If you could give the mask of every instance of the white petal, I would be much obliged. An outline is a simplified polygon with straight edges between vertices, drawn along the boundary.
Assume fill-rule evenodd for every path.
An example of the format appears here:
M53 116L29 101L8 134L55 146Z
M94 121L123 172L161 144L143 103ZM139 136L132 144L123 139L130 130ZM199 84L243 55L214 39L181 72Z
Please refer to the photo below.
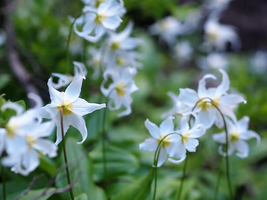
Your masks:
M215 76L211 74L209 74L205 75L199 82L198 89L198 96L201 98L207 97L206 80L207 78L211 78L215 80L216 80L216 77Z
M80 94L81 90L82 84L84 77L80 76L76 76L78 77L75 77L71 84L68 86L65 92L65 99L63 100L66 100L70 102L71 103L77 100Z
M215 121L215 113L217 111L213 108L208 109L210 110L199 112L198 114L199 118L199 122L204 125L207 130L209 128L213 125Z
M198 138L204 135L206 130L204 126L202 124L198 124L198 125L189 131L190 135L189 138Z
M256 138L257 140L257 144L258 146L261 140L260 136L255 132L251 130L248 130L248 131L240 133L239 136L240 139L244 140L248 140L252 138Z
M161 148L160 151L159 157L158 160L157 167L159 167L165 162L167 157L167 153L165 148Z
M199 145L199 141L197 139L193 138L189 138L189 140L188 141L184 143L185 148L190 152L195 152L196 151L196 147Z
M125 40L121 42L120 47L121 49L126 50L134 50L138 45L142 44L143 41L141 39L137 38L129 38L125 39Z
M19 153L22 153L26 151L28 147L26 142L25 138L19 135L15 135L15 136L11 138L7 137L6 138L6 150L7 154L13 156L11 155L15 155L18 154L18 150L19 148Z
M222 74L222 80L221 84L217 87L216 91L215 96L219 97L224 94L226 93L226 92L229 88L230 83L228 75L224 70L220 68L219 70Z
M49 92L51 101L58 105L60 105L63 101L63 93L58 92L60 91L55 90L53 86L52 85L52 78L49 78L48 83Z
M236 149L238 152L237 151L236 155L241 158L246 158L248 155L249 151L249 147L247 143L241 140L240 140L236 142L235 141L234 145Z
M230 94L228 95L229 94L225 95L220 98L220 102L219 103L223 105L229 106L233 106L239 104L237 103L245 102L244 98L242 96L234 94Z
M30 132L26 134L34 137L36 138L45 137L46 137L52 134L54 130L55 126L55 123L53 121L49 121L47 122L43 122L45 123L38 124L35 126L30 129L32 129L31 132Z
M78 115L82 116L87 114L90 113L95 112L93 111L98 110L106 107L106 104L99 104L93 103L89 103L83 99L79 98L74 102L72 103L73 107L73 112L77 114Z
M118 27L122 21L118 16L111 16L113 17L108 17L103 21L102 22L103 26L106 28L113 30L117 28L118 28Z
M219 109L221 110L222 114L223 114L231 118L234 122L235 124L237 121L237 120L233 110L231 107L222 105L219 105Z
M159 139L161 135L160 132L159 128L153 123L149 121L149 120L148 118L145 122L145 125L152 137L156 139Z
M187 89L180 89L180 92L179 97L180 101L189 106L192 107L194 106L198 99L198 95L194 90L186 88Z
M82 144L85 140L87 137L87 128L84 120L82 116L77 115L73 113L70 115L66 116L67 120L69 123L71 125L76 128L80 132L82 136L82 140L81 142L77 142L77 144Z
M20 172L22 175L26 175L30 173L30 172L34 170L38 167L40 163L39 159L38 154L36 151L32 149L33 150L28 151L27 153L23 155L22 160L23 170L22 168Z
M100 26L96 26L95 31L95 37L100 38L105 34L106 30L103 26L99 25Z
M220 143L225 144L226 142L226 134L224 131L223 133L215 134L212 135L213 140Z
M164 135L171 133L175 132L174 131L174 125L173 121L174 117L170 116L161 123L159 129L160 127L160 132L166 134Z
M4 111L7 109L11 109L15 111L17 115L23 114L22 113L24 110L23 106L20 105L16 103L10 102L8 102L6 103L2 106L1 110Z
M57 130L57 136L55 144L58 145L62 140L62 135L61 122L60 115L56 118L54 118L55 122L56 122ZM69 124L70 125L68 121L66 120L66 116L63 116L63 123L64 137L66 133L69 128Z
M38 139L33 146L34 148L35 149L41 151L45 156L46 154L50 157L54 157L57 156L57 148L58 148L54 143L49 140L43 139Z
M186 157L186 151L185 147L180 143L182 142L177 142L179 143L176 143L174 148L170 154L169 156L172 157L178 158L179 160L174 159L170 158L168 160L173 163L176 164L178 164L182 162Z
M248 129L249 120L250 120L248 116L245 116L237 122L237 128L239 133L246 132Z
M43 102L40 96L36 94L32 93L30 93L26 96L29 98L35 101L35 105L34 109L37 109L42 107L43 106Z
M157 139L153 138L149 138L145 140L146 141L140 144L139 145L139 149L145 150L148 151L155 151L157 149L158 143Z

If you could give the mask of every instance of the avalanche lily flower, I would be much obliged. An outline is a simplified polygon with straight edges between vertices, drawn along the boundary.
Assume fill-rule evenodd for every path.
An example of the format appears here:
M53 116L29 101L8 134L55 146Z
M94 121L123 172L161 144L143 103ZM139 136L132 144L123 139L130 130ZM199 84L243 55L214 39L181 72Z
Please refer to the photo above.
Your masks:
M181 126L180 130L178 130L174 131L180 135L177 135L174 141L175 143L174 147L170 153L170 157L175 157L182 158L179 160L175 160L171 158L168 159L171 162L177 164L181 163L186 157L186 150L190 152L195 152L196 148L199 144L199 141L195 138L198 138L204 135L206 131L205 127L201 124L199 122L198 118L195 114L191 113L194 115L195 119L194 125L191 130L186 119L188 118L183 118L182 117L180 126Z
M243 140L248 140L252 138L256 138L257 140L257 144L261 143L260 142L260 136L255 132L251 130L248 130L249 119L250 118L246 116L241 119L235 123L234 123L226 117L226 123L227 125L229 146L228 147L228 155L231 155L235 150L237 151L236 155L241 158L246 158L248 155L249 151L249 147L247 143ZM213 134L213 140L222 144L226 144L226 141L225 132L217 134ZM219 145L219 152L220 154L225 156L226 154L223 150L223 145Z
M224 54L216 53L211 53L206 57L200 58L198 62L199 67L205 70L217 69L221 68L223 69L227 69L228 65L228 61Z
M189 42L185 41L181 42L180 42L175 45L174 50L174 57L178 59L181 63L185 63L183 62L188 61L191 59L193 52L193 48L191 47Z
M233 50L237 50L240 49L240 45L241 46L238 34L237 34L234 26L221 24L218 22L218 18L214 17L210 17L207 21L204 26L205 36L205 40L207 44L214 47L218 50L221 51L221 50L225 50L227 41L228 42L230 42L232 46L231 46Z
M229 78L227 74L224 70L220 69L219 70L222 74L222 81L220 85L216 88L209 88L207 89L205 85L208 78L216 79L215 75L209 74L205 75L199 82L198 89L197 93L193 90L188 88L184 89L180 89L180 101L188 106L192 108L197 104L193 112L197 113L201 124L205 125L205 128L209 128L216 122L217 127L218 126L222 125L222 119L220 115L215 106L211 104L211 101L218 107L223 114L228 116L236 122L236 118L232 109L231 106L234 106L242 102L246 102L241 95L233 94L227 94L226 92L228 91L230 83Z
M75 67L74 70L74 76L65 75L65 74L56 73L52 73L52 76L59 78L58 82L56 83L53 82L53 86L55 89L59 89L59 88L67 86L75 77L80 76L84 76L84 78L87 74L87 70L84 64L83 63L74 61L73 63Z
M163 142L161 148L157 165L157 167L159 167L164 163L167 158L168 154L170 154L171 153L173 148L177 145L176 140L180 137L176 134L172 134L170 133L174 133L174 129L173 118L174 117L170 116L168 118L161 123L160 127L151 122L147 119L145 122L145 125L149 132L152 137L146 139L143 143L139 144L139 149L145 150L148 151L156 151L157 148L160 142L166 135L167 137L163 140ZM185 157L183 158L179 157L179 155L175 155L178 159L181 158L181 162L183 161ZM168 134L172 135L167 136Z
M104 108L107 106L105 104L101 104L89 103L79 97L81 91L82 83L84 77L80 76L76 76L71 83L67 88L65 92L60 92L55 89L52 85L52 81L51 77L48 81L48 86L50 95L51 103L47 105L43 108L43 118L51 118L55 121L57 128L57 133L56 146L60 143L62 139L61 130L61 109L63 114L63 122L64 136L67 131L70 125L76 128L81 133L82 137L82 141L76 143L80 144L84 142L87 136L87 130L85 122L82 116L102 108ZM50 112L52 116L46 115Z
M96 42L100 40L102 36L106 33L107 30L115 30L119 26L122 21L120 17L124 11L125 11L124 6L122 1L118 2L114 0L108 0L103 3L100 4L99 7L95 8L90 6L87 6L83 9L84 15L77 19L76 20L74 24L74 30L76 34L91 42ZM78 31L77 26L77 25L81 25L85 22L83 26L82 31ZM94 36L93 34L94 31Z
M129 115L131 112L131 105L132 101L131 94L132 93L138 90L138 89L134 82L133 77L136 73L136 69L128 67L126 68L120 72L113 69L107 70L104 73L104 80L101 85L101 90L104 95L105 96L110 98L111 99L109 102L108 106L110 110L118 110L122 105L127 109L119 114L118 113L118 117ZM111 83L107 89L104 86L110 76L111 80L112 79L113 83Z

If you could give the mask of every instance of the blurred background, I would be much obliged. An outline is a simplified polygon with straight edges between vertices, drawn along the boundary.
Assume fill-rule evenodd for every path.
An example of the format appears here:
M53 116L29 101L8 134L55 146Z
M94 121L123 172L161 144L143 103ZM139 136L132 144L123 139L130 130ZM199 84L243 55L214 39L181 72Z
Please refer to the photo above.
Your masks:
M230 92L242 94L248 102L235 109L238 120L246 115L250 117L249 129L253 130L259 134L262 140L258 147L255 140L249 141L250 153L248 158L242 159L233 154L230 158L230 171L235 193L235 199L265 199L267 195L266 187L267 173L267 77L267 0L207 0L203 1L185 0L141 0L125 0L125 7L127 12L123 18L123 23L117 30L122 31L131 19L134 23L134 29L132 36L141 38L145 42L137 50L143 57L140 61L143 66L135 77L136 84L140 89L133 94L132 114L122 118L117 118L118 111L109 112L108 135L110 144L126 150L133 156L134 163L129 170L123 171L113 176L115 181L109 186L109 193L113 194L129 182L147 174L152 165L153 153L140 151L138 145L150 136L143 123L147 118L158 125L163 121L162 114L173 107L172 101L167 92L179 93L179 88L188 88L197 89L198 82L204 74L211 73L217 76L217 80L208 82L207 86L217 86L221 81L221 74L217 68L222 68L227 71L230 79ZM0 5L0 95L5 93L5 98L12 101L25 100L28 109L32 105L27 99L27 93L32 92L38 93L47 104L50 100L47 85L47 81L53 72L60 73L66 73L66 65L71 65L72 61L85 62L89 71L89 75L83 85L82 97L90 102L105 101L100 92L101 76L94 80L90 75L95 69L88 62L92 57L86 50L90 47L99 47L99 44L94 44L83 40L73 33L70 44L70 63L66 63L67 52L66 48L70 24L69 16L74 17L80 15L84 5L83 1L59 0L48 1L44 0L1 0ZM210 128L201 140L196 153L189 154L188 174L186 178L183 199L212 199L216 182L220 157L217 151L218 145L212 141L211 134L222 132L216 128ZM176 165L166 162L159 170L159 182L158 199L173 199L182 170L182 164ZM86 145L93 147L98 138L98 128L89 128L89 139ZM227 186L223 176L219 199L228 199ZM97 114L92 114L88 119L88 126L94 126L98 118ZM94 181L98 184L99 178L96 174ZM152 26L159 22L157 28ZM169 17L173 18L169 21L165 20Z

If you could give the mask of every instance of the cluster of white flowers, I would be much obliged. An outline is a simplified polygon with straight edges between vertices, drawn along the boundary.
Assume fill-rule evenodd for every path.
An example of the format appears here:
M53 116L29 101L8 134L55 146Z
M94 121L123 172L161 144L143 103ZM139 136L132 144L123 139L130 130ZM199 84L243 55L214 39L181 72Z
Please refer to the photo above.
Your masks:
M168 94L172 99L174 106L173 108L162 115L162 116L168 118L161 124L160 129L147 120L145 124L153 138L149 138L145 142L140 144L140 149L151 151L155 151L163 138L158 166L163 164L166 159L167 155L180 159L181 160L175 161L171 158L168 159L174 163L179 163L185 159L187 150L193 153L198 145L198 140L194 139L203 136L206 129L209 129L214 123L218 128L222 128L224 125L223 119L225 119L228 133L228 139L229 143L228 154L232 154L236 150L239 157L244 158L248 156L249 149L247 143L243 141L256 137L259 145L260 139L258 134L248 129L249 118L247 116L238 121L233 111L233 107L242 102L246 102L242 96L237 94L228 94L230 82L227 74L224 70L220 69L219 70L222 74L222 83L215 87L206 88L206 78L216 79L215 75L209 74L205 75L199 82L198 88L197 92L188 88L180 89L180 93L177 97L174 93L169 92ZM226 132L213 135L213 139L218 142L224 144L226 143ZM191 114L195 117L195 122L191 130L187 122ZM173 120L173 116L177 116L179 126L178 130L174 130ZM227 154L223 151L223 146L219 146L219 150L220 154L225 155Z

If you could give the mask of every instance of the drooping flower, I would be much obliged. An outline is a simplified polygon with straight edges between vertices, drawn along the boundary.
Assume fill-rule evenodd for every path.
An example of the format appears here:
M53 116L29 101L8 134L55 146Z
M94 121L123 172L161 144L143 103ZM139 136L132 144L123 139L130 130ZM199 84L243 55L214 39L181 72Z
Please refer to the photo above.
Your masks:
M53 82L53 87L57 89L67 86L75 77L80 76L84 76L84 78L87 74L87 70L84 64L83 63L74 61L73 63L75 68L74 69L74 76L65 75L65 74L56 73L52 73L52 77L53 76L58 78L58 82L56 83Z
M236 106L238 103L245 102L242 96L235 94L227 94L229 87L230 83L229 78L227 74L224 70L220 69L219 70L222 74L222 81L220 85L216 88L206 88L205 83L206 85L206 79L209 78L216 79L215 75L209 74L205 75L199 82L198 88L198 92L188 88L184 89L180 89L180 101L188 106L192 108L196 105L194 112L198 114L200 121L206 128L210 128L216 121L216 125L221 126L222 124L222 119L220 115L215 106L217 106L223 114L228 116L235 121L236 119L233 111L231 106Z
M164 163L168 156L173 150L177 144L176 140L178 140L179 139L177 134L172 134L170 133L174 133L174 129L173 118L174 117L170 116L168 118L163 121L159 127L147 119L145 122L145 125L149 132L152 137L146 139L143 143L139 144L139 149L145 150L148 151L156 151L157 148L162 139L165 137L162 144L161 148L157 165L159 167ZM172 155L176 157L181 160L179 161L181 162L186 158L184 157L180 157L180 153L179 155ZM166 136L169 134L171 134L172 135Z
M220 24L217 17L210 17L206 22L204 25L205 38L205 42L209 45L213 47L217 50L221 51L226 49L226 43L229 42L231 43L231 48L234 50L239 50L241 46L238 34L237 35L235 27L230 25Z
M107 30L115 30L119 26L122 21L121 19L121 15L125 12L124 6L122 1L118 2L115 0L107 0L99 5L97 8L90 6L86 6L83 10L84 14L75 21L74 26L74 30L76 34L91 42L96 42L100 40L102 36L106 33ZM83 25L82 31L79 31L77 27L79 25Z
M189 43L190 42L184 41L182 42L180 42L175 45L174 50L174 57L178 59L177 60L181 63L185 63L183 62L188 61L191 59L193 52L193 50Z
M110 110L118 110L122 105L127 109L117 115L119 116L117 117L125 116L130 114L132 110L131 107L132 100L131 93L132 93L138 90L138 89L134 82L133 77L136 73L136 69L128 67L126 68L120 72L113 69L107 70L104 73L104 80L102 84L101 85L101 90L104 95L110 99L108 106ZM111 83L107 89L104 86L110 76L111 80L112 79L113 83Z
M60 143L62 139L61 126L61 111L63 115L63 122L64 136L67 131L70 125L76 128L81 133L82 137L82 141L76 143L80 144L84 142L87 136L87 130L85 122L82 116L102 108L104 108L107 106L105 104L101 104L89 103L79 97L81 91L82 83L84 77L80 76L76 76L71 83L67 88L65 92L60 92L56 90L52 85L52 81L51 77L48 81L48 86L50 95L51 103L47 105L43 108L43 117L51 119L55 121L57 128L57 133L56 146ZM51 116L46 113L51 113Z
M250 118L246 116L241 119L235 123L230 120L230 119L226 118L227 129L228 133L228 142L229 146L228 147L228 155L231 155L235 150L237 151L236 155L241 158L244 158L248 156L249 151L249 147L245 140L248 140L252 138L256 138L257 140L257 144L261 143L260 142L260 136L255 132L251 130L248 130L249 119ZM227 133L223 132L218 134L213 134L213 139L217 142L221 143L222 144L226 144L226 134ZM223 145L219 145L219 153L225 156L226 154L223 150Z
M228 66L228 61L225 55L220 53L213 52L213 53L208 54L207 57L200 58L198 62L199 67L205 70L209 70L216 69L216 70L220 68L224 69L226 70Z

